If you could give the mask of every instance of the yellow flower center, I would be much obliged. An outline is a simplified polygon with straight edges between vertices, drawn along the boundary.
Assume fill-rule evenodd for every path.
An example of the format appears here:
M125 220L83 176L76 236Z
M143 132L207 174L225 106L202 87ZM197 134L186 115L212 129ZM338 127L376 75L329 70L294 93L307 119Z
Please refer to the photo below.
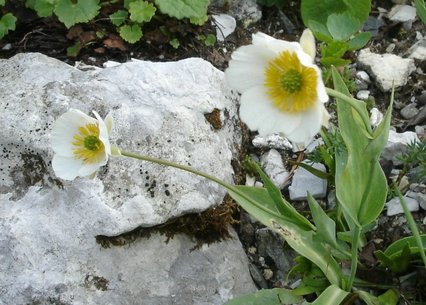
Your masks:
M99 128L97 124L88 124L84 126L78 128L78 133L73 136L74 141L72 143L75 147L73 151L75 158L83 160L84 163L97 163L103 157L104 153L104 145L99 138Z
M317 99L317 84L318 78L316 69L302 65L296 53L288 51L282 51L277 57L270 61L265 71L265 86L268 94L271 98L274 104L280 111L293 113L305 111L312 107L315 103Z

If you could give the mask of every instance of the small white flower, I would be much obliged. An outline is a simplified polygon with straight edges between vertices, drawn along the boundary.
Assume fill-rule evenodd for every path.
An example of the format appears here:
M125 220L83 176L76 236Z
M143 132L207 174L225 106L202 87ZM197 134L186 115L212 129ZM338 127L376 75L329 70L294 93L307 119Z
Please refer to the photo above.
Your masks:
M105 121L101 119L97 112L93 111L96 119L91 117L76 109L71 109L58 118L53 127L51 135L51 142L52 148L55 154L51 163L56 175L60 178L67 180L72 180L78 177L95 176L99 168L107 163L108 159L111 154L111 146L109 140L109 135L113 123L112 118L109 114L105 119Z
M323 83L320 69L314 64L315 50L315 40L310 30L305 30L302 35L300 43L278 40L260 32L253 35L253 40L251 45L239 47L233 54L228 68L225 72L226 78L230 86L241 93L240 117L251 130L257 130L261 136L277 133L281 134L300 147L306 146L319 131L322 125L327 126L329 115L324 105L329 99Z

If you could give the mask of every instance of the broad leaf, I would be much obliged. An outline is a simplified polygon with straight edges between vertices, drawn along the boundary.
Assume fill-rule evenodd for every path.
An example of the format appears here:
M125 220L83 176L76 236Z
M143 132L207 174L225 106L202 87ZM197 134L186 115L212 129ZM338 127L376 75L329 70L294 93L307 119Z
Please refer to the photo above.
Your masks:
M140 23L147 22L149 22L151 19L155 14L156 9L152 3L148 3L147 1L138 0L129 4L130 19L133 21Z
M349 39L352 35L354 33L360 28L360 24L358 20L354 17L348 12L344 12L346 13L340 14L334 13L329 16L327 20L327 26L328 30L331 34L335 41L336 40L345 41Z
M83 23L87 22L91 20L98 15L100 7L99 5L99 0L58 0L58 3L54 11L60 21L64 23L67 28L69 28L74 25L78 23Z
M276 288L272 289L261 290L255 293L242 296L231 300L225 303L224 305L285 305L300 304L303 300L303 298L299 296L294 295L291 290L289 290L282 288Z
M35 1L33 9L36 11L38 16L41 17L47 17L51 16L57 4L58 4L58 0L37 0L39 1Z
M5 0L0 0L0 6L4 6L5 2Z
M3 15L0 20L0 39L4 37L10 30L15 30L15 24L17 19L13 14L9 13L8 13L4 15Z
M381 141L384 133L389 126L383 128L382 133L376 134L371 134L371 128L369 124L369 118L365 103L354 100L350 102L338 98L337 101L339 129L348 152L336 152L336 195L347 215L353 220L356 225L364 226L376 220L383 209L385 203L387 192L387 181L382 169L378 161L380 153L378 151L379 145L374 149L368 150L369 145L375 145ZM350 96L345 84L338 72L333 67L332 72L334 85L336 90L348 96Z
M116 25L114 26L119 26L123 24L127 18L128 16L128 12L124 10L118 10L109 16L110 19L112 24Z
M178 19L189 18L193 17L194 18L203 18L207 13L207 9L209 4L209 0L155 0L155 3L162 13L166 14L170 16Z
M335 285L331 285L325 290L321 293L321 294L314 302L310 303L309 302L305 302L301 305L309 305L307 304L316 305L338 305L348 296L349 292L343 290L337 286Z
M357 50L362 48L365 46L372 36L370 32L362 32L357 34L347 42L349 43L348 44L349 50Z
M279 215L275 204L269 195L267 191L261 195L259 188L243 186L235 186L227 189L232 198L245 210L259 221L282 235L286 241L295 251L309 259L321 269L330 282L337 285L341 285L343 279L343 275L340 267L332 256L323 244L314 240L313 237L314 232L305 230L300 227L295 220L288 217Z
M130 43L135 43L141 39L143 35L141 27L139 24L135 24L131 25L124 25L119 28L119 32L121 37L126 41Z
M357 291L357 293L362 300L369 305L394 305L398 304L399 297L399 293L393 290L390 289L378 297L374 296L371 294L365 291Z

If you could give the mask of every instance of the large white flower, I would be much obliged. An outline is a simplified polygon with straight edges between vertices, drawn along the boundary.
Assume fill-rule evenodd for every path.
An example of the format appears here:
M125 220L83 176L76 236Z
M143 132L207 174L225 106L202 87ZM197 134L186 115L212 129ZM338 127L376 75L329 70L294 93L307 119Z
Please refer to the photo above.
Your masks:
M230 86L241 93L240 117L251 130L257 130L261 136L276 133L281 134L298 146L306 146L319 131L322 125L327 125L329 117L324 105L328 98L322 79L320 69L314 64L315 50L315 40L310 30L305 30L299 43L279 40L260 32L253 35L252 45L239 47L232 55L228 68L225 72L226 78Z
M100 167L106 164L111 153L111 146L109 140L109 134L113 123L110 114L103 121L97 112L93 111L96 119L91 117L76 109L71 109L58 118L53 127L51 135L51 142L52 148L55 154L51 163L56 175L60 178L67 180L73 180L78 176L83 177L95 175Z

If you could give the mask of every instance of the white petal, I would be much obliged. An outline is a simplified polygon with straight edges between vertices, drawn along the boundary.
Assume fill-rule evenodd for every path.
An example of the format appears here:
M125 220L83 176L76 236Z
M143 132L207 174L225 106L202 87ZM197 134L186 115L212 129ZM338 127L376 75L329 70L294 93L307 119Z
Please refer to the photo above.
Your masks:
M256 46L273 52L274 53L274 57L279 53L286 50L291 51L297 52L302 50L300 44L296 42L290 42L276 39L270 36L260 32L257 33L252 35L252 44Z
M72 157L73 155L73 146L72 144L74 135L78 133L78 128L86 125L96 123L96 120L87 115L80 111L75 109L71 109L59 117L56 121L54 125L50 136L52 148L54 152L63 156Z
M82 164L78 172L78 176L83 177L91 176L91 175L99 170L99 168L107 163L108 158L105 158L102 162L98 163L88 164Z
M109 140L109 134L107 126L105 123L96 111L93 111L94 114L97 119L99 128L99 140L104 144L105 152L108 155L112 154L111 153L111 146Z
M226 79L231 88L237 89L241 94L246 90L254 86L258 86L264 84L264 73L269 61L274 58L275 54L265 49L252 45L239 47L232 55L232 58L229 63L229 67L226 69L225 74Z
M326 91L325 85L324 85L321 72L319 68L317 66L313 67L317 70L318 76L317 81L317 90L318 98L319 102L324 103L326 103L329 99L329 97Z
M315 39L310 29L305 29L301 36L300 40L300 44L304 52L310 56L311 58L311 62L313 63L315 58L316 52L316 48Z
M78 173L82 165L82 163L80 160L73 158L61 156L57 154L53 156L52 163L52 167L57 177L58 177L65 180L72 180L76 178L79 174Z
M275 133L282 133L286 135L292 132L300 124L301 116L282 112L277 109L269 98L263 86L258 86L246 91L241 97L240 116L243 122L245 122L251 130L258 130L259 134L263 136Z
M111 114L110 113L105 117L104 121L107 128L108 134L111 134L112 129L114 125L113 120L113 118Z
M304 144L306 146L320 130L323 120L324 113L323 111L325 106L321 103L316 103L314 107L313 107L307 111L300 113L301 117L300 125L289 134L288 133L287 137L292 142Z

